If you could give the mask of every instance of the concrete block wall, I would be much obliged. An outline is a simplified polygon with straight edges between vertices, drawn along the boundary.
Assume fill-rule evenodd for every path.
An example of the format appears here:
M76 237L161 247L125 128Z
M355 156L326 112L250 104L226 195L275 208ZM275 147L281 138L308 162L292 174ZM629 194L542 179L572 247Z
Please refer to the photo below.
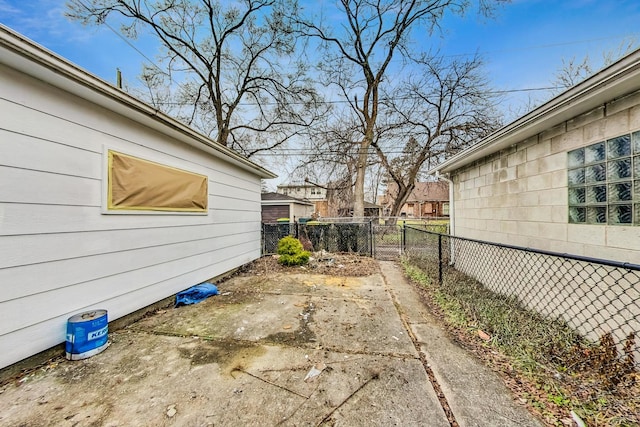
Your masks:
M564 253L588 256L640 264L640 226L586 225L568 223L567 156L568 151L640 129L640 92L635 92L575 117L453 173L455 205L455 234L459 236Z

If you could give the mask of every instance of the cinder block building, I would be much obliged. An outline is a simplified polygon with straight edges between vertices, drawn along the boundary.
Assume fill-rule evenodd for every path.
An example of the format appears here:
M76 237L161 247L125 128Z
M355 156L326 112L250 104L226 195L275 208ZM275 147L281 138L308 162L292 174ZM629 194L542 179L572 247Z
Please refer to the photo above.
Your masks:
M450 181L450 201L451 233L457 236L551 251L640 264L640 50L625 57L513 122L430 171L442 178Z

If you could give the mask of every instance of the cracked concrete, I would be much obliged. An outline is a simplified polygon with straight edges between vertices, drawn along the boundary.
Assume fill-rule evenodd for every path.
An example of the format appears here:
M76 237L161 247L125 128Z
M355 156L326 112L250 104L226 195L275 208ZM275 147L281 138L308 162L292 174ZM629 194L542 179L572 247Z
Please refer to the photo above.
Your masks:
M17 382L0 387L0 424L4 426L44 425L95 426L147 425L152 426L237 426L256 425L309 426L332 425L355 426L451 426L432 382L460 426L540 425L525 409L515 404L498 377L453 343L438 328L394 263L382 262L382 273L362 278L283 274L260 277L236 277L219 285L221 294L196 305L159 311L123 329L109 333L110 347L92 358L73 362L58 358Z

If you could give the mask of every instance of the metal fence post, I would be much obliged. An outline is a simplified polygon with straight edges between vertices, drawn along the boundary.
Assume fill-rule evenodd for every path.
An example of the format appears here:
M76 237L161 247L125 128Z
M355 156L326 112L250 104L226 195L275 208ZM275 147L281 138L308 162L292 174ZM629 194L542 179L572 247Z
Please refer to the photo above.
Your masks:
M402 227L402 233L401 237L402 241L401 243L402 253L405 253L406 251L406 224L403 224Z
M373 259L374 255L374 240L372 220L370 220L369 223L369 241L370 251L370 255Z
M442 257L442 234L438 234L438 282L439 286L442 286L442 266L443 262Z

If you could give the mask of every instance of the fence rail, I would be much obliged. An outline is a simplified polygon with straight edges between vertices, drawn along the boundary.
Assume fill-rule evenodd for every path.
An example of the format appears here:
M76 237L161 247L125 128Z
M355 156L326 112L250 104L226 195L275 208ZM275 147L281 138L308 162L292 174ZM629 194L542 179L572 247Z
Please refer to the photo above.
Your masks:
M637 364L640 359L640 349L635 339L640 333L640 265L618 262L499 244L439 234L411 227L404 227L404 253L409 257L429 266L441 285L448 274L458 271L474 279L493 292L518 301L521 305L551 319L560 319L584 337L595 342L609 335L620 350L631 348Z

